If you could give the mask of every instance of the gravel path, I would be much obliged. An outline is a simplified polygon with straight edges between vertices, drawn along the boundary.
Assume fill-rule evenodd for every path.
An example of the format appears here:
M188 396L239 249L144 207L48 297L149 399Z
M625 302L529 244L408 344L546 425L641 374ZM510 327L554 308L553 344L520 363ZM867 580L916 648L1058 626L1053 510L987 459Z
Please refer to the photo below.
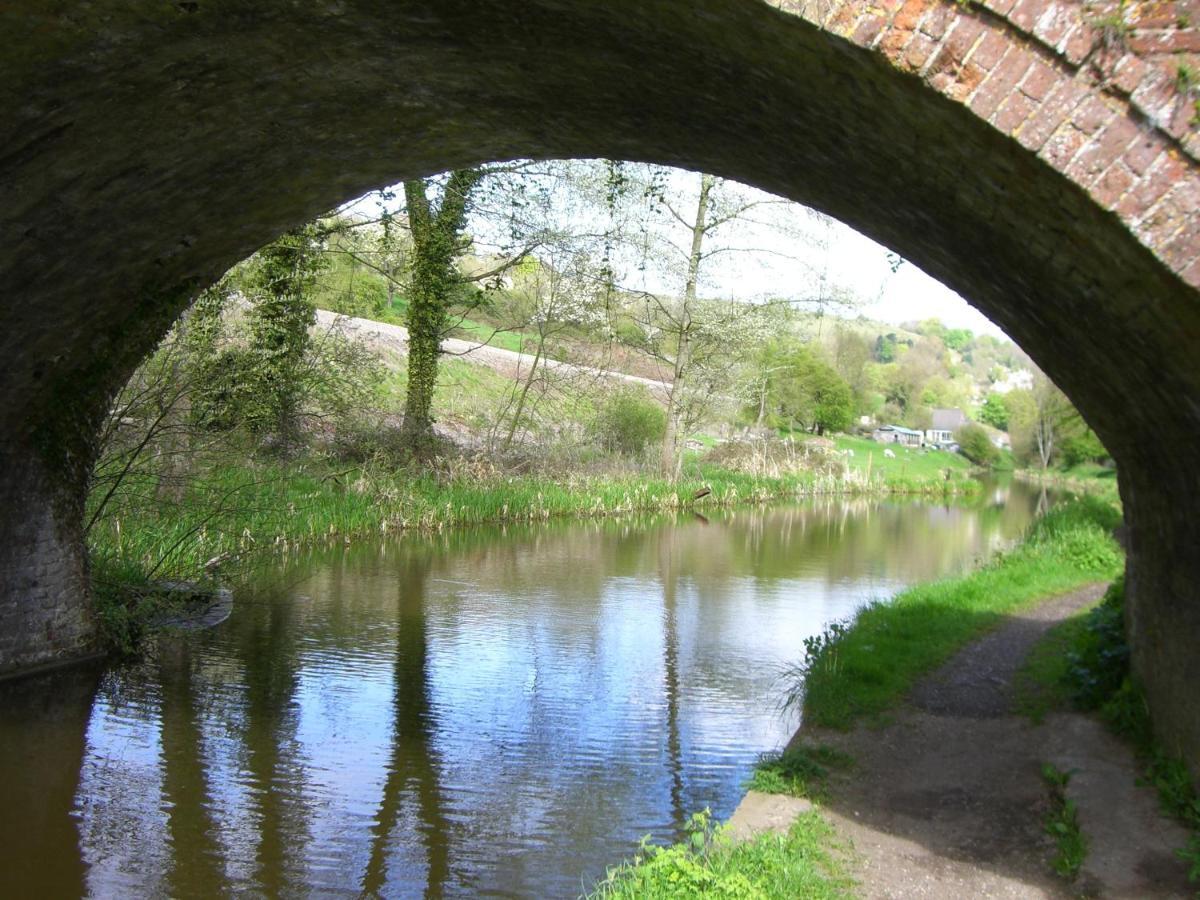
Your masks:
M824 813L853 847L861 895L868 898L1062 898L1083 896L1145 900L1193 897L1194 891L1174 850L1187 842L1186 831L1161 816L1153 790L1137 786L1138 771L1131 752L1092 717L1055 713L1038 726L1010 712L1013 677L1033 645L1052 625L1099 598L1104 586L1095 585L1055 598L1010 620L964 650L918 685L887 726L842 733L802 728L794 741L829 744L849 753L857 761L853 772L835 776ZM1068 789L1091 849L1079 878L1070 884L1055 876L1048 865L1055 848L1043 830L1049 795L1040 773L1046 761L1074 774Z

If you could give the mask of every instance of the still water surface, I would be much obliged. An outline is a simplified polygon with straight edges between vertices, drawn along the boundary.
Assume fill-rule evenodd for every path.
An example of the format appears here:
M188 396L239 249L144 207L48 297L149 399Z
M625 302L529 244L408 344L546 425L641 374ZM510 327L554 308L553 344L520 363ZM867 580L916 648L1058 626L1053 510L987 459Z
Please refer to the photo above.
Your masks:
M757 755L782 745L798 723L779 714L777 671L802 657L804 637L907 584L963 570L1018 535L1032 516L1037 497L1017 483L960 506L891 501L817 500L803 505L475 531L317 552L279 565L259 588L241 592L231 619L207 633L161 638L148 659L134 666L9 685L0 696L0 871L12 896L470 896L575 897L646 835L668 840L690 812L707 807L727 818Z

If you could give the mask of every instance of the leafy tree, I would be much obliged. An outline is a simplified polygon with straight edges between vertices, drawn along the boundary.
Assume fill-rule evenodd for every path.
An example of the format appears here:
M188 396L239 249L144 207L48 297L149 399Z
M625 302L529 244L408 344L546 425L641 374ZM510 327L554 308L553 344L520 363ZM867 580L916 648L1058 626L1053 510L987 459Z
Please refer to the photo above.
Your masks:
M681 469L684 437L698 425L717 397L729 396L734 386L739 350L761 339L767 319L763 308L744 303L701 300L698 287L705 261L732 248L717 241L719 229L769 205L786 205L784 201L746 196L722 179L706 174L698 175L697 193L683 197L665 188L663 171L651 169L642 181L635 228L641 229L644 247L656 247L657 263L682 280L683 294L677 298L645 292L631 311L647 341L643 347L660 365L666 390L667 423L661 447L660 468L665 477L676 479ZM637 181L622 170L617 172L626 192ZM685 238L680 244L661 225Z
M248 282L253 294L253 304L248 318L250 341L246 364L244 388L252 392L256 414L247 422L254 428L273 431L282 447L287 448L297 443L304 386L300 375L310 344L310 329L315 321L315 309L310 295L317 276L328 264L321 252L320 236L317 227L310 225L286 233L256 255Z
M573 328L590 329L604 322L602 297L598 296L598 287L602 280L586 247L574 246L564 235L561 240L543 246L540 257L529 256L513 270L513 289L506 292L504 305L509 318L521 324L521 352L531 360L518 364L517 375L493 430L492 445L505 419L509 425L501 445L507 450L511 447L518 430L532 414L536 403L551 387L550 368L547 364L552 344ZM534 392L535 383L541 390Z
M885 335L882 334L877 337L874 350L874 355L877 362L884 363L891 363L896 360L898 343L897 336L893 333L889 333Z
M776 427L798 428L820 434L830 431L844 431L851 425L854 413L854 397L850 387L833 368L807 346L773 341L761 356L762 383L758 406L758 417Z
M985 466L991 466L998 460L1000 455L998 450L992 443L987 433L979 424L969 423L958 429L955 436L960 448L960 452L976 465Z
M977 418L982 422L1000 430L1007 431L1009 424L1009 413L1005 403L1004 395L997 393L991 393L986 397L977 414Z
M1044 471L1059 456L1061 439L1082 426L1082 419L1066 397L1044 374L1036 372L1033 390L1012 391L1006 397L1005 403L1009 411L1010 432L1014 439L1014 449L1019 459L1036 462Z
M843 380L850 386L859 409L865 405L865 397L869 388L869 378L867 367L871 360L871 348L869 342L861 333L849 328L839 327L834 334L833 365Z
M419 457L431 455L434 447L432 409L442 337L448 326L448 308L459 280L453 264L464 248L463 234L471 193L484 173L480 168L453 170L446 182L440 204L436 206L429 199L427 181L418 179L404 182L404 191L413 243L412 278L406 321L409 335L407 388L402 433L403 441L413 455Z
M965 353L969 351L974 340L974 335L969 329L961 328L955 329L948 329L943 336L943 341L948 348L955 350L961 353Z
M184 319L179 339L194 375L195 388L188 397L192 423L210 430L226 431L241 427L255 435L268 435L279 450L290 451L300 442L302 420L314 416L342 418L369 401L379 380L378 360L360 344L347 340L336 329L314 335L315 311L312 296L329 263L324 246L325 230L315 225L286 233L227 276L216 288L202 295ZM223 314L229 297L239 293L249 305L242 330L236 330Z
M1057 443L1063 435L1065 427L1074 420L1079 420L1079 415L1061 390L1045 376L1039 373L1036 377L1033 392L1036 414L1032 424L1033 443L1038 452L1038 458L1044 471L1048 468L1054 456Z
M1063 437L1060 443L1061 459L1065 466L1070 467L1090 462L1103 462L1111 457L1098 437L1092 430L1081 423L1081 427Z

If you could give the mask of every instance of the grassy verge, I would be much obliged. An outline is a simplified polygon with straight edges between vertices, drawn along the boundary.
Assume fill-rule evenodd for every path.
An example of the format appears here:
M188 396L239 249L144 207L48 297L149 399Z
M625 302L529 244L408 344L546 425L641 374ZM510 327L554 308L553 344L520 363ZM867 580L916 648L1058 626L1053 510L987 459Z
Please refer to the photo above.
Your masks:
M814 900L850 897L853 884L832 848L835 840L831 826L815 811L800 815L785 835L768 834L734 845L721 830L711 829L706 812L693 816L688 840L670 847L656 847L644 842L637 856L612 871L588 896L596 900L655 900L659 898L721 898L725 900L763 900L803 898Z
M1147 704L1131 673L1129 649L1124 630L1124 584L1117 579L1096 607L1060 625L1037 646L1022 674L1021 694L1026 698L1021 708L1032 715L1055 709L1073 709L1098 712L1112 730L1132 744L1141 764L1143 781L1156 790L1163 811L1186 826L1192 832L1188 843L1176 852L1189 866L1191 880L1200 882L1200 797L1185 761L1170 754L1155 740Z
M1075 803L1067 797L1066 792L1072 773L1059 770L1053 764L1045 763L1042 768L1042 775L1050 790L1051 807L1042 827L1055 842L1056 852L1051 864L1056 873L1069 880L1073 880L1078 874L1086 857L1088 848L1087 840L1080 827Z
M964 577L934 582L906 590L889 602L876 602L862 609L851 625L835 624L819 636L806 641L806 658L796 667L789 702L803 704L804 720L812 725L845 729L863 718L876 718L903 697L918 678L946 661L954 652L1030 602L1094 581L1113 578L1121 568L1122 553L1110 534L1119 517L1112 506L1090 497L1057 507L1034 523L1018 548L998 556L981 569Z
M1014 681L1014 708L1017 713L1027 716L1034 724L1040 724L1048 713L1061 709L1069 708L1071 704L1070 689L1066 678L1071 664L1070 651L1082 638L1087 628L1089 609L1084 609L1056 625L1034 646Z
M505 475L482 463L463 462L437 474L397 471L381 466L336 466L326 459L314 457L301 462L250 461L197 473L179 504L161 504L146 496L133 496L113 506L88 536L98 597L102 605L121 604L112 620L123 620L133 599L120 600L123 586L133 586L132 597L153 580L194 580L213 559L228 572L241 562L304 545L369 538L404 531L434 532L455 526L545 520L558 517L598 517L640 512L771 502L832 493L883 494L949 490L963 485L926 485L880 480L870 484L807 472L783 478L755 476L694 464L676 485L656 478L591 476L560 478ZM705 489L710 492L699 501L693 498Z
M1116 469L1089 463L1063 469L1051 469L1044 472L1039 469L1020 469L1014 473L1022 479L1078 494L1092 495L1119 506L1120 500L1117 474Z
M830 769L846 770L853 767L855 761L849 755L828 746L819 745L794 747L783 752L767 755L757 763L751 778L746 786L748 790L821 800L826 797Z

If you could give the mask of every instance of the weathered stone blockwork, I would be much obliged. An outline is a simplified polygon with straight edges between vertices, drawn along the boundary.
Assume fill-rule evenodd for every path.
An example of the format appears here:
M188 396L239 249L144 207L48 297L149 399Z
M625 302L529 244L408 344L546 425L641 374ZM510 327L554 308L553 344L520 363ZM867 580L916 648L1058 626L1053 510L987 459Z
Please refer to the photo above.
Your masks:
M0 580L0 677L15 668L29 669L87 655L92 646L94 627L90 607L79 599L87 595L77 498L71 496L24 454L15 458L0 452Z
M0 286L0 671L84 650L90 629L78 532L78 473L88 455L88 429L114 389L199 288L283 230L376 186L488 159L588 156L653 160L734 177L826 211L896 250L964 295L1012 335L1069 394L1120 462L1130 537L1130 594L1137 665L1165 740L1200 761L1200 441L1200 238L1197 130L1188 117L1192 88L1178 68L1193 58L1195 1L1093 8L1062 0L995 0L962 6L937 0L888 0L768 4L757 0L100 0L84 3L9 0L0 10Z

